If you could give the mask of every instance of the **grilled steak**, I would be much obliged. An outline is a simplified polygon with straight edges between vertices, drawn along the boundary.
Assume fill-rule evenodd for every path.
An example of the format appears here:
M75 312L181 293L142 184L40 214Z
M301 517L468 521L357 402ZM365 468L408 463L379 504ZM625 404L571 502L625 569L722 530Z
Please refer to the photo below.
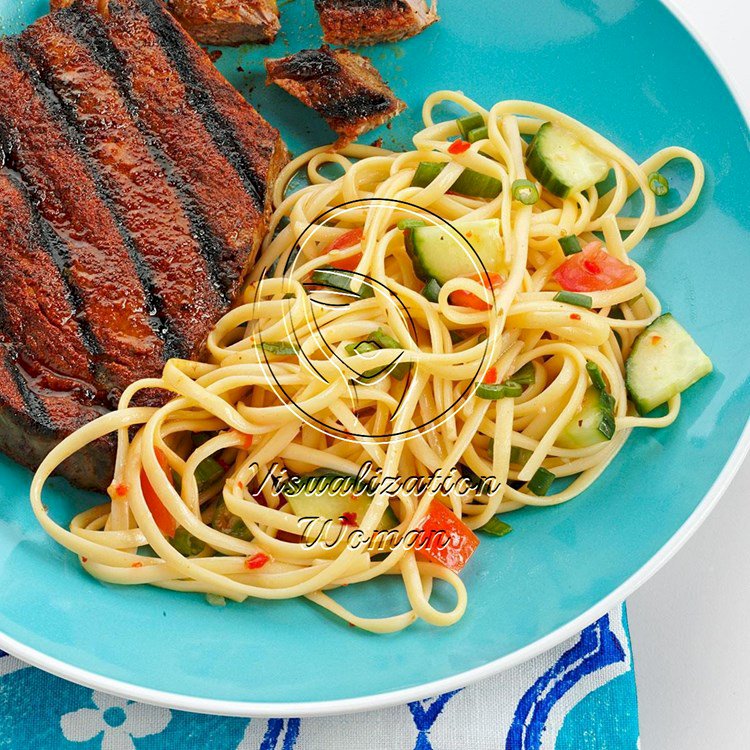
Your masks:
M110 0L105 14L98 11L98 0L77 0L72 6L41 19L17 37L0 40L0 232L5 250L0 260L0 448L32 469L64 436L115 405L121 391L137 378L158 376L168 357L199 357L208 333L236 296L265 231L270 207L270 189L287 155L277 133L238 94L156 0ZM64 464L61 472L77 485L102 489L110 482L113 459L113 440L103 438ZM161 395L152 391L142 398L158 402Z
M275 0L168 0L168 8L195 40L202 44L235 46L245 43L269 43L274 40L280 28L278 8Z
M280 28L278 7L275 0L164 0L169 10L199 44L236 46L245 43L269 43L274 40ZM50 9L55 10L71 6L75 0L50 0ZM105 10L107 0L98 0L101 10Z
M424 0L315 0L315 5L324 33L324 40L330 44L353 45L366 45L398 40L416 35L428 26L438 20L434 2L429 8Z
M268 75L267 84L275 83L308 106L316 110L340 136L335 145L340 148L364 133L384 123L405 109L405 103L395 97L378 72L367 58L343 49L333 50L326 45L316 50L304 50L284 58L264 60Z

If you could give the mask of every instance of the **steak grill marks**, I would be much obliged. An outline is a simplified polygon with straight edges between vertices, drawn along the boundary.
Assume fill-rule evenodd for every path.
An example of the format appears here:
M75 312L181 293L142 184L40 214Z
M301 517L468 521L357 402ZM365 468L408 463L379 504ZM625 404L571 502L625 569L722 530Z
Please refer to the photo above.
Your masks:
M68 272L71 261L67 246L60 239L49 224L35 209L19 175L6 166L0 172L0 180L7 184L8 189L20 203L21 224L27 235L28 244L34 247L42 248L47 254L59 277L69 309L70 315L78 330L78 338L87 352L95 356L101 354L102 350L87 320L81 314L83 303L80 291ZM5 297L3 301L5 309L4 320L8 317L10 305L19 302ZM10 224L11 215L0 214L7 228ZM10 249L6 245L5 252ZM2 327L7 330L7 324Z
M10 375L17 391L23 401L24 409L33 421L44 429L52 431L55 426L41 399L29 386L23 373L17 366L17 354L13 348L7 345L2 347L2 366Z
M172 19L154 5L153 0L135 0L135 2L148 19L153 30L161 39L164 49L175 68L179 73L185 86L188 102L201 116L218 149L232 165L239 175L259 210L263 211L266 185L253 166L238 147L236 135L229 124L216 108L199 75L184 52L184 42L182 34Z
M169 185L176 193L191 227L191 231L205 260L210 281L223 305L230 303L228 291L222 282L220 268L221 264L222 244L212 231L206 217L191 192L188 182L175 168L158 139L148 128L139 115L138 103L133 96L126 60L107 36L97 14L75 7L59 12L54 16L56 24L82 47L87 47L93 58L102 69L102 75L110 75L133 122L146 141L151 156L161 169Z
M91 156L76 126L75 112L69 104L59 99L51 89L47 87L40 74L21 51L19 42L6 43L6 50L20 72L26 76L47 112L64 135L73 151L80 158L82 166L94 184L97 195L107 208L135 270L143 292L149 324L153 331L163 342L163 355L165 359L176 356L184 356L186 351L184 342L174 329L172 322L163 316L163 302L155 285L150 270L139 252L132 235L128 233L111 192L104 183L98 166Z
M137 110L139 119L157 142L176 173L182 176L186 189L201 212L211 233L219 242L221 253L216 272L229 300L236 294L253 250L258 246L267 222L268 188L286 155L277 133L229 86L205 55L160 7L151 2L151 16L144 14L136 0L111 1L106 22L97 14L91 14L123 61L129 98ZM194 85L210 93L214 117L207 122L203 112L196 109L191 91L171 58L181 50L179 56L190 71ZM240 155L255 184L263 189L264 201L259 205L256 191L248 190L247 184L232 162L232 153ZM170 30L174 48L171 56L161 35L157 35L150 21L152 16L160 17L162 26ZM222 124L222 137L218 143L208 126L218 119Z

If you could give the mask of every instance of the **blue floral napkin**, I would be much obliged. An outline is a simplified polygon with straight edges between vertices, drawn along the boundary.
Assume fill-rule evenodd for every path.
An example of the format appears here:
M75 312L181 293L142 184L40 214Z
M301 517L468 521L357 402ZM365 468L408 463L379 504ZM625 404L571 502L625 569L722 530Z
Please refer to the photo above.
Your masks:
M638 724L635 682L624 606L599 619L567 642L509 671L466 688L394 708L346 716L302 719L245 719L205 716L137 703L75 685L34 668L0 651L0 748L14 750L490 750L635 750L638 746Z

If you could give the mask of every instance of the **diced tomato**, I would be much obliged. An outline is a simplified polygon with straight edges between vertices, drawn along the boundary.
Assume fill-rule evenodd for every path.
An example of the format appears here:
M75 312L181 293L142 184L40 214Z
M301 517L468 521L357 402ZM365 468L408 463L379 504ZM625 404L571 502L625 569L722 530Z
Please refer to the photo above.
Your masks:
M570 256L553 272L552 276L565 291L590 292L614 289L635 281L637 277L635 271L632 266L627 265L605 251L599 241L588 243L581 252Z
M328 246L327 251L328 252L345 249L358 244L363 240L363 228L355 228L341 235Z
M141 486L145 501L160 531L166 536L172 538L175 534L177 525L175 520L164 505L148 479L145 469L142 469L140 474ZM166 457L159 448L155 448L156 457L169 482L172 483L171 470L167 461Z
M353 271L357 268L362 258L362 253L357 253L357 254L331 262L328 265L339 270L349 271Z
M468 150L472 146L469 142L459 139L452 142L447 151L452 154L459 154L463 153Z
M450 510L435 499L431 504L427 515L421 525L421 532L416 548L420 554L456 572L460 571L465 565L476 549L479 543L477 536Z
M353 247L361 243L363 236L363 228L358 228L346 232L340 236L335 240L326 248L326 252L334 252ZM358 253L336 261L330 262L329 266L341 270L354 271L357 267L362 258L362 254Z
M450 303L458 306L467 307L482 311L491 309L491 305L470 292L462 290L458 290L451 293L449 299ZM494 273L482 274L472 274L469 278L479 281L487 288L497 289L503 285L504 279L500 274Z
M353 512L344 512L340 519L342 525L347 526L357 526L357 513Z
M244 564L245 568L249 570L258 569L264 566L270 559L270 557L264 553L256 553L245 560Z
M493 384L497 383L498 375L496 367L490 367L487 371L484 378L483 382L487 384Z

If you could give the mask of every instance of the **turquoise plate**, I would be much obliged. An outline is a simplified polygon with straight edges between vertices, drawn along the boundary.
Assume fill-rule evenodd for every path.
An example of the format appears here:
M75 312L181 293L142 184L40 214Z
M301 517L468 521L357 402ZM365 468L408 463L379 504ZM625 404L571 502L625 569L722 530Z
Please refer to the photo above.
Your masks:
M639 160L672 143L694 149L705 161L708 181L698 205L688 217L665 229L654 230L636 251L636 259L646 267L650 286L712 357L716 370L685 395L679 421L667 430L638 430L595 486L570 503L551 509L527 509L513 514L514 533L502 539L486 539L463 575L470 597L466 617L448 630L417 624L395 635L378 636L350 628L304 601L231 603L225 608L208 607L203 596L105 585L84 574L75 557L49 540L34 520L27 497L31 474L4 458L0 465L0 646L35 664L76 681L133 698L194 710L251 715L298 716L378 707L438 693L508 667L558 642L622 599L672 554L704 517L730 479L750 441L744 430L750 410L750 327L747 282L750 277L750 213L747 208L748 128L724 81L696 42L663 5L652 0L496 0L479 4L465 0L440 0L441 21L419 36L399 44L376 46L367 52L409 108L389 129L366 136L398 149L419 128L422 99L435 89L458 88L488 106L501 98L531 99L555 106L590 124ZM319 45L320 31L311 0L281 0L282 33L273 47L226 50L217 65L265 116L280 129L293 152L330 141L331 133L314 114L276 88L266 88L261 58ZM359 612L397 612L405 603L397 588L378 581L337 593ZM43 0L0 0L0 31L12 34L46 11ZM93 499L56 480L47 499L56 518L66 519ZM677 166L669 172L674 188L683 194L690 177Z

